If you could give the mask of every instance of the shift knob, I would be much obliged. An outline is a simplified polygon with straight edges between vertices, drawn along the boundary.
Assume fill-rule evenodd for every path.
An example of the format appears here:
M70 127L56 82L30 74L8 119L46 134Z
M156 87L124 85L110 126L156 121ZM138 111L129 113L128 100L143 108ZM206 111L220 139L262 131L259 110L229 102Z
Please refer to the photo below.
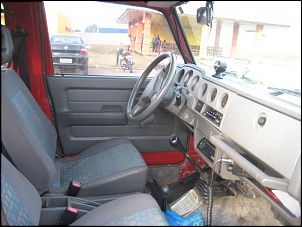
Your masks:
M164 198L168 198L168 197L170 190L169 186L167 185L163 185L161 188L162 193L162 197Z
M169 142L171 146L175 148L182 153L184 153L185 155L186 151L186 150L181 143L179 137L177 136L171 136Z
M165 212L167 207L167 201L170 191L170 189L168 185L165 185L161 186L162 195L163 201L162 199L161 210Z

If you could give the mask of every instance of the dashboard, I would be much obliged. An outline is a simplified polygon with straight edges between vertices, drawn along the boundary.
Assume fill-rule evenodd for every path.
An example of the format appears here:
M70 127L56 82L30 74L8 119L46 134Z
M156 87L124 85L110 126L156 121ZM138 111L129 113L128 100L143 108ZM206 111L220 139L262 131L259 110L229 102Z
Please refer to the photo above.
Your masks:
M247 193L252 189L269 200L275 209L282 213L291 224L298 223L294 214L283 204L276 201L268 194L273 191L279 191L287 193L300 204L301 200L301 107L293 105L268 94L257 92L250 87L227 78L216 78L198 66L190 64L182 64L177 67L173 87L175 95L170 104L166 108L181 118L194 134L194 149L216 173L225 179L234 181L243 193Z

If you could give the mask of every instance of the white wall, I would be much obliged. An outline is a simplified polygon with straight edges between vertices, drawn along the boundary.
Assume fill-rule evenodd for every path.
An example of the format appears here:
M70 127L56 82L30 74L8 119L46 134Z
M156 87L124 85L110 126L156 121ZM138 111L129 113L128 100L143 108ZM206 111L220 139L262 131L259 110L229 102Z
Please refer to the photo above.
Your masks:
M87 33L79 32L75 32L73 33L82 36L83 39L86 45L96 44L103 45L115 45L120 46L122 47L127 45L127 40L128 36L127 33Z

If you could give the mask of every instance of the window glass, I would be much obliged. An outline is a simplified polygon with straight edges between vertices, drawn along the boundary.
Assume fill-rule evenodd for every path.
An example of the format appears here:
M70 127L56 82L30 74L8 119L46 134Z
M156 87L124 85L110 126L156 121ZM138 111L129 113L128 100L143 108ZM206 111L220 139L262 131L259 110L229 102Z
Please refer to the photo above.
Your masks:
M215 64L218 60L221 66L222 61L226 66L226 71L221 75L225 78L231 79L253 88L259 92L263 92L292 103L301 105L301 1L276 2L266 1L214 1L213 8L213 21L210 26L204 25L197 23L196 14L198 7L206 7L206 1L191 1L177 8L177 12L185 32L196 62L199 65L210 73L215 75Z
M176 54L179 62L183 62L167 22L162 13L145 8L127 6L119 4L83 1L69 2L44 1L51 44L55 74L123 75L127 75L140 76L150 63L159 55L167 51L172 51ZM153 75L167 63L162 62L151 72L149 76Z
M1 2L1 25L5 25L5 21L4 8L3 4Z
M5 25L5 20L4 7L2 3L1 4L1 25ZM2 65L1 64L1 68L7 68L10 66L8 65L10 64L6 63Z

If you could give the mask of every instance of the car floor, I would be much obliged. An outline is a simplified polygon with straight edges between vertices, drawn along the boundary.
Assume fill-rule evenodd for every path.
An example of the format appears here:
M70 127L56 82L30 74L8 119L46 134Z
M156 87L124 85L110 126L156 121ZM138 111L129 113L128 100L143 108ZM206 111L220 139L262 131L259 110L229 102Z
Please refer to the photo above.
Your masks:
M254 198L249 198L245 196L237 190L236 192L227 188L219 183L220 184L213 184L213 200L211 225L216 226L282 226L282 223L275 218L270 205L264 198L257 196ZM199 174L193 174L180 182L170 182L162 176L167 173L166 178L170 177L175 178L175 167L152 167L150 173L147 186L151 195L155 198L160 206L162 202L162 197L161 186L165 184L169 185L170 189L168 200L167 199L168 209L176 211L180 211L182 206L188 211L183 214L179 212L183 217L187 217L197 213L201 213L204 221L204 225L207 225L207 217L208 203L206 194L201 185L203 181L200 178ZM198 196L193 201L197 203L192 205L195 207L190 208L192 201L191 195Z
M235 196L225 196L218 198L214 198L213 202L212 213L211 225L216 226L282 226L282 224L275 218L270 205L265 199L261 197L251 198L246 197L240 193ZM205 223L207 223L207 208L208 204L206 200L202 199L198 205L191 214L192 215L199 212L202 214Z

